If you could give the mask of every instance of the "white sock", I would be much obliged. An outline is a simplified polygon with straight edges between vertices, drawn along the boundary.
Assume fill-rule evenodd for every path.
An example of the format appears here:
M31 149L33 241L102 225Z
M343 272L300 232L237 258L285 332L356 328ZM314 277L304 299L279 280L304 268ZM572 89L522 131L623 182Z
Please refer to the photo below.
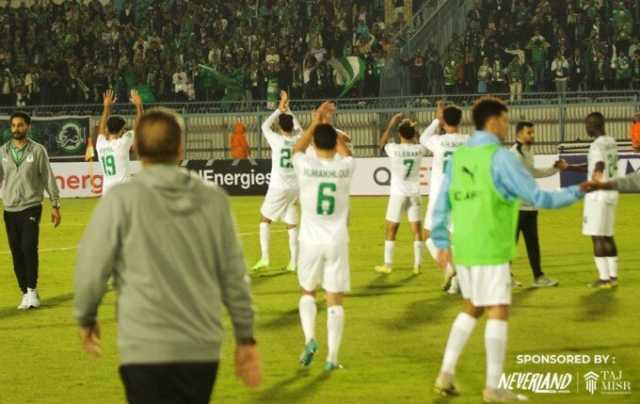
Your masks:
M260 234L261 256L261 260L269 262L269 253L270 231L270 224L262 222L260 225Z
M421 241L414 241L414 267L416 268L421 266L423 242Z
M606 257L594 257L594 259L596 266L598 270L600 280L609 280L610 276L609 269L609 265L608 258Z
M606 257L607 260L609 277L612 278L617 278L618 274L618 257L616 256L614 257Z
M297 228L293 228L288 230L289 239L290 259L290 263L293 267L297 265L298 257L298 232Z
M470 336L474 328L477 321L475 318L465 313L460 313L455 320L450 331L445 351L441 369L441 373L455 374L455 367L460 355Z
M328 354L327 361L334 364L338 365L338 354L342 338L344 323L344 310L342 305L338 305L328 307L327 323L328 333Z
M315 339L315 323L317 311L316 303L314 297L307 295L302 295L299 301L299 313L302 327L305 338L305 344L309 342L310 340Z
M438 250L433 241L431 238L428 238L425 244L430 254L435 261L439 260L438 259Z
M486 367L486 388L496 389L498 388L503 369L503 366L506 354L507 338L507 321L501 320L489 319L486 324L485 333Z
M393 253L394 249L395 241L391 241L387 240L384 245L384 264L390 267L392 266L393 262Z

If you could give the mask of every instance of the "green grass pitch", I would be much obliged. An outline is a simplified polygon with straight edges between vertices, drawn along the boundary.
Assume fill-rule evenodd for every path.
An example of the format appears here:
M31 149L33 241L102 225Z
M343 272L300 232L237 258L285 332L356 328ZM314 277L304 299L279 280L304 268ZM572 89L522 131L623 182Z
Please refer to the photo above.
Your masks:
M263 360L264 380L262 388L250 393L233 376L230 327L219 376L214 392L214 401L225 403L424 403L429 402L478 403L484 382L484 321L478 324L457 368L461 397L443 401L431 391L450 326L459 308L459 297L444 295L439 289L441 275L426 254L421 276L411 276L412 256L409 228L403 223L397 244L395 272L389 276L378 276L372 269L382 261L386 198L352 198L351 231L352 294L345 300L346 326L340 357L345 369L323 378L326 331L326 306L320 305L317 330L321 349L309 372L301 372L297 362L303 343L297 312L298 290L295 276L274 270L266 276L253 277L252 287L257 313L256 335ZM581 392L564 395L530 395L532 402L585 403L640 402L640 252L637 245L640 225L640 196L622 196L618 212L617 236L620 253L620 287L614 291L592 291L585 286L596 277L590 241L581 235L581 204L563 210L541 212L540 225L544 270L562 282L558 288L541 290L515 289L510 323L506 372L567 372L581 375L590 370L621 370L635 392L630 396L591 395L585 392L581 380ZM96 361L81 353L76 327L71 316L73 271L77 244L96 201L90 200L68 200L63 203L63 225L55 231L48 222L48 207L42 218L40 288L44 306L38 311L18 312L19 299L4 230L0 237L0 403L123 403L125 398L117 373L116 330L113 292L107 296L100 311L105 356ZM231 200L249 266L258 258L258 211L262 198L236 197ZM615 356L616 365L607 366L518 365L515 355L541 353L607 354ZM279 269L289 261L285 227L276 223L272 228L272 264ZM530 272L522 244L520 257L514 261L514 273L527 286L531 283Z

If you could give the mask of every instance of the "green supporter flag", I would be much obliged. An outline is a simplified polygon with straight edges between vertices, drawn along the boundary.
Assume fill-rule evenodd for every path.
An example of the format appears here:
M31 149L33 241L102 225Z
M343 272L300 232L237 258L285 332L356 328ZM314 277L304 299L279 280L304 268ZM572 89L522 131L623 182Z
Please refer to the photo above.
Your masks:
M333 58L328 62L331 66L338 74L339 84L342 83L343 89L338 97L343 97L349 93L357 84L364 80L366 70L366 66L365 62L362 58L354 56L347 56L349 57Z
M135 76L131 70L128 70L124 75L124 81L128 89L134 89L138 92L142 99L143 103L147 104L156 102L156 98L152 90L147 84L138 82Z
M244 77L241 71L237 70L228 75L222 74L212 67L203 64L199 64L198 67L203 70L207 71L211 75L210 80L214 80L219 85L225 89L225 95L222 101L227 101L232 102L237 101L241 101L245 98Z
M145 84L141 84L134 87L134 88L139 94L144 104L156 103L156 98L154 94L149 86Z

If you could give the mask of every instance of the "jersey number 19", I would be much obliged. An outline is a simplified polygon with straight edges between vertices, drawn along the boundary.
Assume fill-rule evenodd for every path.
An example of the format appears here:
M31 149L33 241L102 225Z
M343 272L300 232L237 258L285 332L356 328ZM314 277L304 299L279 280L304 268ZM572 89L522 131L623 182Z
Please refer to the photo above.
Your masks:
M106 176L110 177L116 175L116 170L115 159L113 155L110 154L105 156L102 160L104 172Z

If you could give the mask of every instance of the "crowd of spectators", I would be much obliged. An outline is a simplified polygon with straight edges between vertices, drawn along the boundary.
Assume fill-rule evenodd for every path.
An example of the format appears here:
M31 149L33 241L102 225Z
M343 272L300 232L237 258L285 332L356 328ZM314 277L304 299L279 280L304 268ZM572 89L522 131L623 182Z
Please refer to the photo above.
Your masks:
M378 96L382 72L390 62L399 63L391 50L407 23L405 0L188 0L116 0L105 5L99 0L54 2L50 0L36 0L33 5L0 6L0 105L99 103L102 91L113 87L123 100L131 87L141 87L142 92L159 101L202 101L276 98L280 89L288 89L293 98L322 98L336 96L340 91L335 72L328 60L345 56L360 56L365 63L364 81L348 95L359 97ZM640 89L640 0L478 0L466 17L465 32L454 36L443 54L429 43L422 52L401 61L414 95L453 93L511 93L512 100L519 100L525 92ZM413 0L414 11L426 1Z
M444 53L440 55L431 47L408 62L413 94L469 93L510 93L511 100L520 100L524 92L626 90L640 88L640 0L476 0L473 9L468 13L465 32L461 35L455 35Z
M144 85L156 100L167 101L241 99L248 97L263 99L278 89L288 89L294 98L320 98L335 95L337 90L333 71L326 61L333 57L358 55L367 61L367 79L372 89L377 87L372 81L383 64L383 44L405 25L403 13L398 11L392 24L385 24L385 0L173 0L117 0L104 5L99 0L54 2L50 0L36 0L34 5L21 4L18 8L7 5L0 10L0 105L92 103L99 101L101 93L108 87L114 88L122 100L130 87ZM393 0L398 10L402 8L403 0ZM368 95L377 95L373 89Z

